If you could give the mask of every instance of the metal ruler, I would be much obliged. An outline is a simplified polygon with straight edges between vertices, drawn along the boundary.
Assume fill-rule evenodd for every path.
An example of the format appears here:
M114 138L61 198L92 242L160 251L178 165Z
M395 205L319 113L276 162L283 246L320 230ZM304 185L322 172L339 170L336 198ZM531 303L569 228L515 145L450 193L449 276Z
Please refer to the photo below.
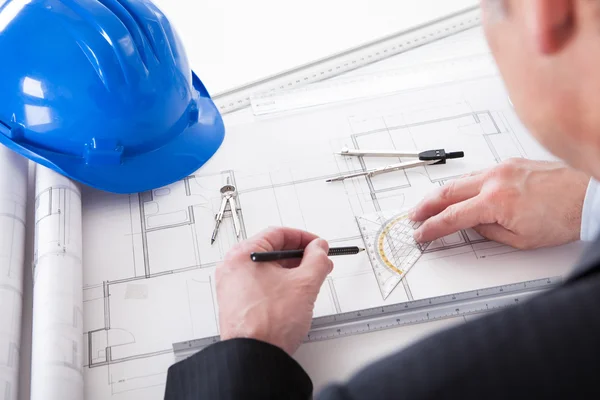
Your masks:
M481 19L479 7L475 6L411 29L399 32L331 56L299 67L213 96L213 100L222 114L226 114L249 106L251 97L269 92L293 89L308 84L324 80L368 65L450 36L480 25Z
M394 70L333 80L314 84L288 91L270 92L251 97L251 103L252 111L255 116L261 116L312 107L384 96L389 94L432 86L482 78L498 74L497 68L492 56L489 54L473 56Z
M555 287L562 283L562 277L547 278L475 290L395 304L314 318L311 329L304 342L310 342L331 339L438 320L465 316L489 312L509 307L524 301L539 293ZM174 344L173 348L177 361L181 360L220 340L219 336L213 336Z

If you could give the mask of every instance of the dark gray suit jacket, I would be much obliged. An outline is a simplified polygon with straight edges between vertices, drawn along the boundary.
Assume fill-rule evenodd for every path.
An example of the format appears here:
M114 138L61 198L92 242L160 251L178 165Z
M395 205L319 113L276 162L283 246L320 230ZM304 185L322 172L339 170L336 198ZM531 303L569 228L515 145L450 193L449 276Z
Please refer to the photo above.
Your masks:
M519 398L525 396L536 398L600 398L600 239L591 245L571 277L561 286L516 306L483 317L431 336L398 353L381 360L359 372L349 382L330 386L316 397L324 400L478 398ZM214 344L188 359L174 365L169 369L165 399L309 399L312 395L312 382L304 370L281 349L266 343L248 339L235 339Z

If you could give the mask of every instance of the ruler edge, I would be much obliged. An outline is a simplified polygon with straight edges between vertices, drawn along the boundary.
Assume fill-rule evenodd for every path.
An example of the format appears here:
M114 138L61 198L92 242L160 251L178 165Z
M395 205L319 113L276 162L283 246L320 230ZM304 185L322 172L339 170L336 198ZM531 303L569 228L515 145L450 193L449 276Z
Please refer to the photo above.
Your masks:
M518 288L505 293L497 293L486 295L479 297L472 297L437 303L434 302L424 306L418 306L407 311L423 311L442 306L447 306L461 301L466 302L477 299L494 299L513 294L520 294L538 292L543 292L559 285L564 281L563 276L551 276L542 278L510 283L453 293L396 303L389 304L341 313L318 317L323 319L330 318L334 319L338 316L347 315L360 312L373 312L385 307L397 307L401 305L412 304L428 301L434 301L440 299L470 294L481 291L491 291L511 286L519 286L529 283L545 281L549 283L542 288L535 287L531 288ZM328 329L348 322L342 320L327 323L320 327L318 326L313 329L317 330L322 329ZM391 311L385 315L394 315L405 312L404 310L397 310L395 313ZM370 314L360 319L365 321L376 316ZM355 319L349 319L350 324L359 321Z
M313 321L322 318L335 318L336 315L346 315L354 313L368 312L380 309L384 307L391 307L419 302L427 300L437 299L485 290L490 290L497 289L509 286L525 284L531 282L550 281L547 287L541 288L533 288L530 290L516 290L512 293L518 294L533 293L537 292L541 294L559 286L565 281L564 275L558 275L504 284L459 292L452 293L415 300L396 303L350 311L343 313L313 318ZM209 344L202 346L190 346L185 344L197 341L209 341L219 337L219 339L210 344L219 343L220 341L219 334L202 338L194 339L178 342L172 344L172 350L177 360L187 358L189 352L195 353L209 346ZM313 331L331 329L338 325L351 323L359 321L341 321L335 325L335 321L323 326L313 328L312 324L308 334ZM421 307L409 311L424 311L428 309L438 307L445 304L439 303L437 304L432 304L431 307ZM483 298L497 298L504 297L511 294L510 292L506 294L492 295ZM375 316L371 316L361 319L362 322L367 321ZM328 339L315 339L314 341L332 340L336 338ZM397 314L391 312L386 316L392 316ZM353 334L339 336L344 338ZM179 358L177 354L185 354ZM368 332L362 332L357 334L370 333ZM398 313L403 311L399 309ZM406 324L411 325L418 323ZM422 321L425 323L430 321Z
M253 87L270 83L272 81L284 78L304 70L310 69L325 63L331 62L337 59L373 46L377 46L400 36L407 35L426 28L432 25L438 24L450 19L459 17L466 14L480 10L480 6L474 5L460 10L401 31L399 31L359 45L307 63L256 80L225 91L219 92L211 96L214 102L221 99L252 88ZM423 45L429 44L434 42L423 43ZM374 60L373 62L382 61L380 60ZM433 42L440 40L441 39L437 39ZM414 49L412 48L406 51ZM397 53L402 54L403 52Z
M313 83L287 90L263 92L250 98L251 103L250 107L254 116L258 118L267 118L271 116L276 116L285 115L289 113L331 106L337 104L354 103L362 101L367 101L371 99L392 96L399 93L406 93L412 91L423 89L439 85L446 85L452 82L444 82L429 84L418 87L413 87L361 96L326 102L317 102L307 105L304 103L293 107L262 111L256 111L256 107L262 105L262 103L270 101L286 101L289 97L300 96L308 93L315 95L331 89L326 86L328 82L334 84L338 87L348 88L358 84L365 84L367 80L374 80L389 79L402 75L406 76L409 74L403 74L399 71L414 69L411 67L403 67L394 70L362 75L350 78L333 81L329 78ZM486 56L467 56L456 59L427 63L427 66L439 67L454 63L477 58L486 59ZM493 72L482 75L460 79L460 81L469 81L482 79L486 77L498 76ZM490 60L493 60L490 55Z

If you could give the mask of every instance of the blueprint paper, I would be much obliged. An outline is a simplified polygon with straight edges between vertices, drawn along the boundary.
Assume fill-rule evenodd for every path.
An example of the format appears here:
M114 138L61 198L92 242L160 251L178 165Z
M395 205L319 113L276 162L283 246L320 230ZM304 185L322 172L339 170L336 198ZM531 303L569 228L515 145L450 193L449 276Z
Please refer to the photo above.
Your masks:
M79 400L83 398L83 337L82 264L81 195L78 187L68 179L42 166L38 166L36 178L35 231L33 309L31 399L58 400Z
M83 193L84 290L85 384L86 399L162 399L168 366L173 364L172 343L219 334L214 279L214 269L237 240L230 214L226 214L214 246L209 243L221 197L219 190L229 179L237 188L243 240L270 226L290 226L312 231L336 246L365 246L356 218L370 214L412 208L430 191L468 172L489 168L511 157L552 159L525 130L514 113L499 77L492 76L372 99L310 110L228 127L224 145L206 165L190 177L166 187L135 195L114 195L87 189ZM335 267L321 289L315 307L315 317L569 273L582 247L577 243L557 248L523 252L486 240L469 229L431 242L397 287L384 298L367 252L334 259ZM330 183L324 181L339 174L367 170L400 161L386 158L346 157L335 154L345 147L362 149L395 149L411 151L441 148L465 151L465 158L435 165Z
M0 144L0 146L0 206L0 400L15 400L19 397L17 391L18 387L19 365L23 287L26 211L28 161Z

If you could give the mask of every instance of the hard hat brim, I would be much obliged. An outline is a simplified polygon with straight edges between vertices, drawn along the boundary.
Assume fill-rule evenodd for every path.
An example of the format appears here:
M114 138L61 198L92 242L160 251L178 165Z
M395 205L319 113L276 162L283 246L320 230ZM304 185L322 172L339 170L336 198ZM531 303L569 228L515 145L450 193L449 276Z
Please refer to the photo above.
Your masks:
M122 163L118 165L89 165L70 156L39 149L34 152L14 142L3 135L0 135L0 143L34 161L58 172L74 180L103 191L121 194L126 194L142 192L162 187L182 179L192 174L208 161L215 153L223 142L225 131L223 120L212 100L206 97L201 97L199 101L199 108L202 112L198 122L188 127L180 134L162 147L151 152L124 158Z

